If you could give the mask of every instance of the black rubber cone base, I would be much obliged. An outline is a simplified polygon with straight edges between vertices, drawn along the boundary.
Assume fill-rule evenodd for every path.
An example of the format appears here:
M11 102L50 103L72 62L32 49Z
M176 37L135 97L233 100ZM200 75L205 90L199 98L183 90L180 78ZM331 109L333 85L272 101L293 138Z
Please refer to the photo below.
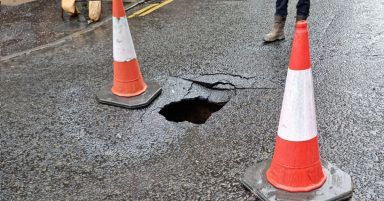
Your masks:
M305 192L293 193L277 189L270 184L266 179L266 172L270 165L271 160L265 160L260 162L259 162L247 169L241 181L247 188L259 198L264 201L280 201L284 200L291 201L307 201L311 200L318 201L335 201L344 200L352 196L353 184L350 176L349 175L333 165L323 160L322 159L323 171L327 178L323 186L317 189L310 192Z
M131 97L124 97L118 96L112 93L111 88L112 88L112 84L105 86L96 94L98 102L105 104L116 106L133 109L138 108L144 107L150 104L156 97L160 95L162 90L159 84L155 82L146 82L147 86L148 86L147 90L143 93L137 96Z

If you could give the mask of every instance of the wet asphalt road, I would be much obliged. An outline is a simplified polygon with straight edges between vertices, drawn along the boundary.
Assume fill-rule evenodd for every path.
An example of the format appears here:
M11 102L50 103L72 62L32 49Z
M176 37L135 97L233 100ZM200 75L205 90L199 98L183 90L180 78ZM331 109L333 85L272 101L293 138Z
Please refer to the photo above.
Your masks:
M273 2L265 0L224 1L210 0L205 1L175 0L174 2L148 16L130 20L130 25L137 53L145 79L157 80L163 87L163 93L148 109L130 110L98 104L94 94L112 79L112 52L110 23L65 44L1 62L0 113L1 153L0 160L1 200L258 200L241 186L239 179L245 169L258 160L272 157L293 31L293 15L287 20L287 39L279 43L267 45L262 44L261 36L269 29L273 12ZM309 21L320 147L322 157L350 174L355 187L352 200L384 200L384 194L384 22L384 2L379 0L325 1L312 1L312 15ZM222 109L212 115L205 124L198 125L186 122L178 123L168 121L157 112L168 103L199 96L214 102L228 102ZM294 5L290 4L290 13L294 13Z
M58 44L58 41L63 40L71 34L81 31L86 31L94 26L98 26L94 23L80 22L79 16L75 17L71 17L65 13L62 15L60 0L44 1L46 0L35 0L30 2L21 4L17 6L6 6L2 4L0 6L0 25L1 29L0 34L0 44L1 48L0 52L0 56L7 57L13 57L24 51L30 51L35 48L38 49L42 46L48 46L50 47ZM110 20L112 2L104 2L102 5L102 12L100 22L103 23ZM77 3L77 7L81 8L80 3ZM126 3L125 6L127 7L132 4Z
M38 0L16 6L8 6L0 5L0 24L1 28L0 35L0 43L1 47L0 56L4 56L9 55L38 46L53 42L65 36L65 33L55 31L58 24L63 23L63 19L61 17L60 3L53 0L51 1Z

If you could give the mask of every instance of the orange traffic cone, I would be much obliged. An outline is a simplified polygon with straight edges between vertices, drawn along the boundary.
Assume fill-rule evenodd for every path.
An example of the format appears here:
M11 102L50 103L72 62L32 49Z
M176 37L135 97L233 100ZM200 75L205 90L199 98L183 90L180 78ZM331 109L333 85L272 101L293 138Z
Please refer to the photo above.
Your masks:
M296 29L293 42L291 56L287 76L283 102L279 124L278 132L273 159L259 162L256 165L249 168L242 179L243 184L263 200L339 200L347 198L352 195L352 184L351 177L347 174L331 164L325 161L321 161L319 152L313 87L309 45L309 40L306 21L301 21L296 23Z
M112 11L113 19L113 56L114 60L113 64L114 68L114 73L113 85L108 85L101 90L97 95L98 102L129 108L137 108L146 106L152 102L161 92L161 88L156 82L151 82L145 83L140 70L135 51L126 15L124 9L122 0L113 0L113 13Z
M316 118L311 68L310 59L308 35L306 22L299 22L296 26L296 30L286 82L284 96L275 148L274 156L270 167L267 172L267 178L270 183L276 187L287 191L296 192L310 191L319 187L325 182L326 178L323 173L320 160L320 156L318 147Z

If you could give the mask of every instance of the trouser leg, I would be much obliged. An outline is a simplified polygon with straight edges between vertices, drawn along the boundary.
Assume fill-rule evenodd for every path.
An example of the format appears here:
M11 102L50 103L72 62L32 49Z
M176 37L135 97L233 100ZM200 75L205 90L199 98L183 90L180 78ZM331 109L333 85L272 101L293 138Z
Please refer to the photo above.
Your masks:
M89 21L88 20L88 2L85 0L79 2L80 17L80 21L85 22Z
M275 16L277 16L286 17L288 13L287 12L288 0L276 0L276 9Z
M310 0L299 0L296 7L297 9L297 17L303 20L306 20L309 15L310 5Z

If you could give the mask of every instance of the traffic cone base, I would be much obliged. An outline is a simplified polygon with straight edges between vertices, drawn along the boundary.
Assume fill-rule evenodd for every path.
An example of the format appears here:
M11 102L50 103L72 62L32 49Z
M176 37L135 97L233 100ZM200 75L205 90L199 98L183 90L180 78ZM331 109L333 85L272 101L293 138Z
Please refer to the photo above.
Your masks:
M156 97L160 95L162 90L159 84L158 83L149 81L148 83L147 81L147 87L145 91L141 94L137 96L128 97L118 96L113 93L111 89L112 88L112 84L106 86L99 91L96 96L98 101L101 103L121 107L132 109L144 107L150 104Z
M267 179L266 175L267 171L271 164L271 160L266 160L258 162L253 166L249 167L246 171L244 175L241 179L242 184L259 198L264 201L290 200L299 201L306 201L310 200L317 201L339 201L344 200L352 196L353 188L351 177L346 173L335 166L327 162L328 161L321 160L322 165L322 171L327 179L321 184L320 188L307 192L290 192L277 188L270 183Z

